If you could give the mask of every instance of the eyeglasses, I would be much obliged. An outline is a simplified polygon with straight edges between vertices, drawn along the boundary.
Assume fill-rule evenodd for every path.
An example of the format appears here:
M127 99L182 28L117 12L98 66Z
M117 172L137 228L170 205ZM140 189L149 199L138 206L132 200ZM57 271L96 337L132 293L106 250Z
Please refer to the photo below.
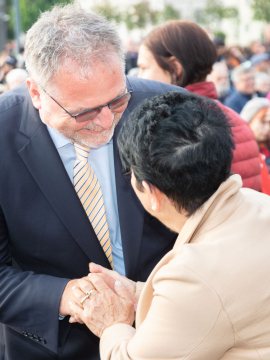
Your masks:
M124 107L129 101L131 97L131 95L134 91L127 77L126 77L130 90L126 93L114 99L106 104L78 113L74 115L72 114L68 111L51 96L50 96L44 88L40 85L39 85L46 94L55 102L67 113L72 117L75 118L76 122L81 123L79 122L84 122L92 120L99 115L103 108L107 106L113 112L121 112L125 110Z

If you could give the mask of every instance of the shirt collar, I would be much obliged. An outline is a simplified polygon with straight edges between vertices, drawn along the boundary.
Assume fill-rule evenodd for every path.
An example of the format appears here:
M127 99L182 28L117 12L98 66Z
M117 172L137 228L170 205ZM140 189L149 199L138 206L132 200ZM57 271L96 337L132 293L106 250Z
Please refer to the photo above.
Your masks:
M49 133L56 148L59 149L69 144L73 142L69 139L65 137L56 130L47 125L46 124ZM107 144L101 145L104 146L108 144L112 144L113 141L113 137Z
M49 133L56 148L59 149L71 143L71 140L65 137L56 130L47 125L46 124Z

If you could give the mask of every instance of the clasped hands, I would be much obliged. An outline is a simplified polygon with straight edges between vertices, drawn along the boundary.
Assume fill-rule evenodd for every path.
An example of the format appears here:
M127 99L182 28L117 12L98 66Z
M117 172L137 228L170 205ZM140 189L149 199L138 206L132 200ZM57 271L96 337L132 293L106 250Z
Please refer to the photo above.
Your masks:
M60 305L59 313L64 316L70 315L70 323L74 322L85 323L88 327L96 336L101 337L105 329L117 323L122 323L132 325L134 321L137 302L135 298L136 284L132 281L114 271L105 268L91 262L90 267L90 273L88 276L78 280L72 280L67 284L62 297ZM89 297L81 303L87 293L94 289Z

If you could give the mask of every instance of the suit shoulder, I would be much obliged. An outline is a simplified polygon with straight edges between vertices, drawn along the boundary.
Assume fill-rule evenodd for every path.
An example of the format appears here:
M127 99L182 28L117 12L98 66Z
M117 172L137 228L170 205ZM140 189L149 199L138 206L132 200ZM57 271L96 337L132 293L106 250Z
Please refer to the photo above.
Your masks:
M172 91L180 91L187 92L187 90L182 88L178 86L173 85L152 80L148 80L129 76L128 79L134 90L134 93L138 92L145 93L151 93L154 95L152 96L157 95L165 92Z
M24 102L26 95L28 91L26 84L23 84L13 89L8 91L0 96L0 114L2 114L8 110ZM0 117L3 118L3 115Z
M171 91L176 91L185 92L188 91L180 87L156 81L137 78L135 77L127 77L134 91L128 105L128 110L131 111L142 102L145 100L164 93Z

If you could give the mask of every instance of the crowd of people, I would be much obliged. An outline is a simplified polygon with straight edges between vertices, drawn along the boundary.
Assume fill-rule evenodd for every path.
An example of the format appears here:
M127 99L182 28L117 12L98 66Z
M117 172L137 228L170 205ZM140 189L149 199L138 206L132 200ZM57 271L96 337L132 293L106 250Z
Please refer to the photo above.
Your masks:
M26 35L25 45L16 57L11 43L1 55L0 79L3 92L0 96L0 292L0 360L48 360L54 358L65 360L126 360L174 359L207 360L270 359L269 325L270 317L268 276L270 271L269 253L270 209L269 147L270 135L270 57L270 24L265 27L265 42L253 42L248 50L235 47L227 49L222 39L213 38L197 24L187 21L172 20L153 29L142 41L137 51L135 44L130 42L126 54L115 26L100 15L86 12L76 3L56 6L42 14Z
M194 30L195 24L180 22L171 22L153 30L143 41L139 49L137 68L128 71L132 75L167 82L186 87L190 91L218 100L223 106L224 110L230 113L231 118L240 120L240 116L250 125L260 149L260 163L263 181L263 191L270 195L269 177L270 167L270 127L265 115L268 107L268 101L264 101L264 115L259 117L255 116L247 121L243 115L246 111L245 106L251 107L255 98L270 99L270 24L266 25L264 31L264 41L252 41L249 47L243 48L239 46L227 47L223 39L209 36L213 45L212 47L203 35L203 31L197 27L197 34ZM186 72L191 70L192 76L187 83L179 73L179 63L181 69ZM247 175L241 174L243 178L250 177L252 169L256 172L255 167L249 165L245 167L250 169ZM206 65L206 54L211 54L212 58ZM196 39L203 38L204 47ZM203 76L196 78L197 72L202 72ZM257 132L253 123L256 118L257 127ZM235 129L239 136L244 136L245 130L241 134ZM217 53L212 53L214 47ZM174 56L174 63L171 61ZM233 113L228 108L234 110ZM264 172L267 168L268 173ZM186 85L194 85L191 87Z
M1 94L25 82L28 76L28 74L25 68L24 51L24 47L21 47L18 54L16 54L16 50L15 42L11 42L6 45L5 49L0 54L0 94Z

